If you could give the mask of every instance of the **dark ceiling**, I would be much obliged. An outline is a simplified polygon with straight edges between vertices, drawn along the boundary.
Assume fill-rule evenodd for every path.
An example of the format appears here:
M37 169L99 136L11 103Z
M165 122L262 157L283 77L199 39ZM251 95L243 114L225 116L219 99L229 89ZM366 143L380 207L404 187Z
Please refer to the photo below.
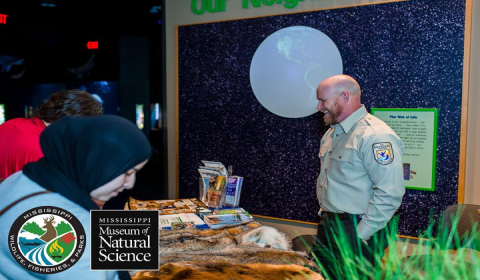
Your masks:
M84 76L76 74L72 69L88 68L90 62L94 62L96 70L88 71L89 75L93 75L92 79L115 79L118 67L118 50L119 38L123 36L161 37L161 0L143 0L132 2L123 1L63 0L1 0L0 5L0 14L8 15L7 24L0 24L0 73L5 77L11 78L27 69L19 80L25 80L34 82L76 79ZM87 50L87 41L99 41L99 50ZM102 77L98 77L100 71Z

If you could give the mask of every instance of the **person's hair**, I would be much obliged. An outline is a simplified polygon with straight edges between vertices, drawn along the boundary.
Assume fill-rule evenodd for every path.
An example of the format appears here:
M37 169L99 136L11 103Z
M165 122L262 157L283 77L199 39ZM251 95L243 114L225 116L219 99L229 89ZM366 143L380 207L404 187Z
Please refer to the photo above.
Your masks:
M65 116L85 116L102 115L103 111L101 103L96 100L90 93L79 89L71 89L53 93L44 104L40 105L35 111L32 117L36 117L46 122L51 123Z

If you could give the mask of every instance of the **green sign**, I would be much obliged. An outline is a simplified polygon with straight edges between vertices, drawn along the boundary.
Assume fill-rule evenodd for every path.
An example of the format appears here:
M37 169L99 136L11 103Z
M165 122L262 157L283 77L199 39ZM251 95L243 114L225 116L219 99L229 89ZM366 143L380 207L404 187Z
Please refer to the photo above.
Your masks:
M210 13L222 12L226 10L226 2L229 0L191 0L191 9L194 14L198 15L202 15L206 10ZM298 2L302 2L305 0L242 0L242 9L249 9L251 6L256 8L264 6L282 5L286 8L290 9L295 8L298 4Z
M387 123L403 141L405 146L403 160L405 187L411 189L435 191L436 150L436 146L438 113L438 109L399 109L371 108L372 114Z

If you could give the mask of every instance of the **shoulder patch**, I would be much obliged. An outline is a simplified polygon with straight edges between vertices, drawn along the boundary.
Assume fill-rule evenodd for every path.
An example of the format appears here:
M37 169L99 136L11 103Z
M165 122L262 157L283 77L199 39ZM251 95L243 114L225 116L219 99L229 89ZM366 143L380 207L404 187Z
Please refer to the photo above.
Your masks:
M387 165L393 162L394 157L392 145L390 142L381 142L379 143L374 143L372 146L374 157L377 163L384 165Z

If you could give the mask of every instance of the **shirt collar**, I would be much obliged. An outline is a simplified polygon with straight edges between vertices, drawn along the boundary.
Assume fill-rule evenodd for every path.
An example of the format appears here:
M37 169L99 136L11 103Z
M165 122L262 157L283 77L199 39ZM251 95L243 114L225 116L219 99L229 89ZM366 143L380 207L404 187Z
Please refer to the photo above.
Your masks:
M339 124L341 126L345 133L347 133L354 127L357 122L368 114L368 113L364 105L362 103L362 106L350 115L344 120Z

